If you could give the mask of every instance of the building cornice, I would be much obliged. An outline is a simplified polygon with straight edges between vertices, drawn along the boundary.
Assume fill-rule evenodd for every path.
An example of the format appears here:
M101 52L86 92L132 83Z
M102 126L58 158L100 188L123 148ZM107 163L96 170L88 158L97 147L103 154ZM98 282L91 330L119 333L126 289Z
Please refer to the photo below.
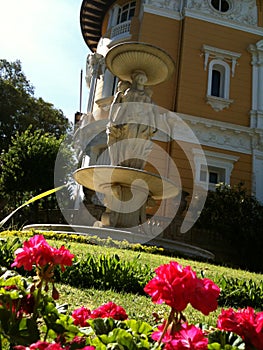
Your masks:
M207 22L216 24L231 28L237 30L243 31L249 33L258 35L263 36L263 28L256 26L252 26L244 24L241 24L234 21L229 20L229 19L225 20L220 18L203 13L198 12L198 11L191 9L185 9L184 14L185 17L190 17L196 19L202 20Z
M179 11L172 11L168 9L157 8L154 6L146 4L144 4L143 8L143 12L144 12L156 15L178 20L182 20L183 16L181 15Z
M177 7L175 4L175 8L170 8L163 6L161 7L155 4L155 1L146 0L143 8L145 12L178 20L182 20L185 17L189 17L220 25L228 27L234 29L254 34L258 35L263 36L263 28L255 25L251 25L226 18L220 18L210 13L201 12L200 9L190 8L185 7L185 8L180 10L179 1Z
M180 113L177 113L177 116L190 127L202 146L207 146L224 150L247 154L252 154L255 149L261 152L263 151L263 129L251 129L253 128L233 124L204 118Z

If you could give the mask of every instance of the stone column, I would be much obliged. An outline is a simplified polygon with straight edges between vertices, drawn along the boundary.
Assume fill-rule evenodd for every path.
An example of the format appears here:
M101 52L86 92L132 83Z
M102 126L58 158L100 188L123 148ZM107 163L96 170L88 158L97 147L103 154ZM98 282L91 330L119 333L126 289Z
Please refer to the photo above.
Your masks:
M263 129L263 39L254 45L254 43L248 47L248 51L252 54L252 60L251 62L252 66L252 109L250 113L251 115L251 121L250 126L253 128L258 128Z

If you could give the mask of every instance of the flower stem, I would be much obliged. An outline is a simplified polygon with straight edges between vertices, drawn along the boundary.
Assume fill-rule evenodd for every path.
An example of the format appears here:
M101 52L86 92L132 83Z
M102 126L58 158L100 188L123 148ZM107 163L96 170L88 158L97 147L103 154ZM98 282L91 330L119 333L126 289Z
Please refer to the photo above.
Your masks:
M166 324L165 322L165 326L160 337L158 341L158 344L159 346L167 330L169 325L174 321L174 318L175 312L177 313L175 309L171 308L171 310L168 318Z
M43 280L40 276L40 280L37 285L37 296L36 296L34 308L33 313L33 319L36 320L37 318L37 311L41 296L42 288L43 284Z

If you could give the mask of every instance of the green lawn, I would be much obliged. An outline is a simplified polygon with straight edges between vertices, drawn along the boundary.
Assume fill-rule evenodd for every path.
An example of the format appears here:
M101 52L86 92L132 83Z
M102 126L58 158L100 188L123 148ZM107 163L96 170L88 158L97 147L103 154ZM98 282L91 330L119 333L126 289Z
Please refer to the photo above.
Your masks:
M103 291L92 289L81 289L73 288L69 286L60 284L58 288L60 292L60 303L69 303L69 311L81 306L85 306L92 309L111 300L124 307L130 318L142 319L152 324L155 324L153 313L157 313L161 318L167 316L169 309L166 305L157 305L152 303L150 298L145 296L135 295L131 293L117 293L111 290ZM215 276L223 276L244 279L251 279L259 282L263 280L263 275L241 270L214 265L210 263L196 261L147 253L108 247L76 243L74 242L56 241L55 245L65 244L68 249L77 256L84 256L87 252L95 255L102 254L110 254L108 255L118 254L121 259L128 260L138 259L142 262L140 263L150 265L153 269L162 264L168 263L169 261L174 260L185 266L190 265L197 273L200 277L201 272L208 278L213 280ZM220 308L208 316L204 316L199 312L189 306L185 312L188 322L195 323L201 322L216 326L217 317L220 312ZM50 241L48 242L54 245L54 242Z
M58 247L63 245L79 258L84 257L88 253L94 255L107 254L109 255L118 254L121 260L138 260L142 265L146 264L153 269L172 260L174 260L184 266L190 265L198 276L204 276L213 280L218 276L224 276L230 278L235 278L245 280L253 280L260 283L263 279L263 275L241 270L224 267L208 263L161 255L135 251L127 249L122 249L105 246L103 242L99 245L94 245L70 241L69 237L64 237L62 241L58 235L54 239L46 238L50 245ZM164 305L156 305L152 303L150 297L132 294L133 293L119 293L109 290L82 289L75 288L71 286L63 284L56 284L60 294L59 304L67 303L69 312L81 306L85 306L91 309L95 308L104 303L112 301L124 307L129 317L144 320L152 324L156 324L153 313L158 314L160 318L166 317L169 311L168 307ZM207 323L215 326L218 314L220 313L220 308L206 317L189 306L184 313L189 323ZM26 239L21 233L21 238Z

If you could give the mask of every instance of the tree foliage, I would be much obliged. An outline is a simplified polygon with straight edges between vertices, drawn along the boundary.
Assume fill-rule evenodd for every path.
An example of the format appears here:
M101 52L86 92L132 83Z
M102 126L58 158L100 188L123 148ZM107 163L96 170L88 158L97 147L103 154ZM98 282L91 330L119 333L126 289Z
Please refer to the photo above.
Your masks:
M262 271L263 232L263 206L257 199L249 194L243 183L232 187L228 185L222 184L216 187L216 191L209 192L205 205L198 220L197 225L198 228L209 230L218 234L227 242L231 243L239 254L242 267L260 271Z
M32 131L31 128L21 133L16 133L15 137L12 138L9 150L4 152L1 156L1 169L0 186L2 194L14 198L15 202L15 205L19 205L23 201L29 198L23 198L29 194L36 195L54 187L54 170L56 158L63 138L58 139L53 135L46 133L44 134L39 130Z
M47 132L51 133L58 138L65 133L69 126L69 122L61 110L55 109L51 103L46 102L41 98L34 97L34 88L26 77L22 70L21 62L19 60L12 62L2 59L0 62L0 150L7 150L12 138L18 130L20 132L27 130L29 126L32 126L32 130L40 130L44 133Z

